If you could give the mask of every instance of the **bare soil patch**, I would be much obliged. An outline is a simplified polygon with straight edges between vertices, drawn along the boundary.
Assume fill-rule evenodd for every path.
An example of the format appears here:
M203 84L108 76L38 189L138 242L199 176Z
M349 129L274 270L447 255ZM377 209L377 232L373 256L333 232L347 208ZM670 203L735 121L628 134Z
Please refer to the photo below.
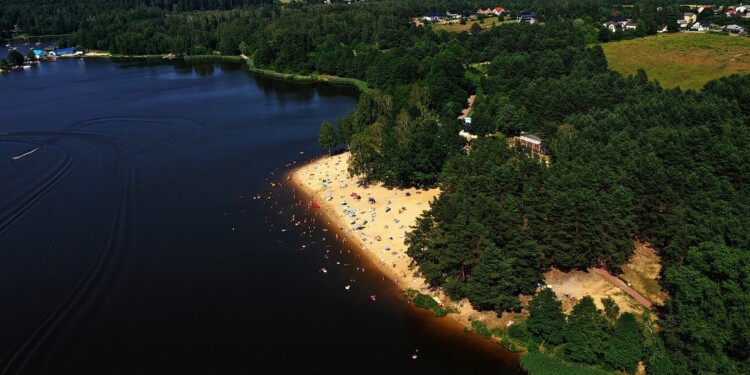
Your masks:
M619 287L598 273L587 271L579 271L563 272L555 268L545 274L545 281L552 289L563 303L563 310L567 314L580 299L587 295L591 296L599 308L604 308L600 300L609 297L613 298L622 312L630 312L640 315L644 309L643 305L639 303ZM661 288L658 282L661 270L660 259L655 249L646 243L635 242L636 249L630 261L623 266L624 273L619 277L631 286L630 287L646 299L655 304L662 304L668 296Z
M667 293L663 291L659 284L659 280L662 268L660 262L660 258L656 250L650 244L636 241L635 244L635 251L629 263L623 266L623 274L619 276L630 284L631 288L656 305L662 305L668 297Z

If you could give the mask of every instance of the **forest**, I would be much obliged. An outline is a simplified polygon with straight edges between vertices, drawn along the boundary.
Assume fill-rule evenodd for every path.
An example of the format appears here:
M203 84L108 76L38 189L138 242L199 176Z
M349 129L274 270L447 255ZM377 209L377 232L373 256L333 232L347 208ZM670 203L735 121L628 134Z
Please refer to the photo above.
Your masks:
M123 54L248 54L256 67L294 74L323 74L365 80L372 89L361 94L356 109L326 128L326 143L351 150L350 173L391 186L440 186L442 193L408 236L409 254L431 286L442 287L453 298L468 298L476 308L498 312L521 310L519 294L533 295L527 322L514 326L512 334L559 353L568 361L632 373L640 360L650 374L750 374L750 218L750 76L729 76L710 82L700 91L662 88L642 71L628 78L610 70L598 41L600 23L615 11L645 23L644 35L655 32L655 26L682 11L681 2L645 0L613 4L592 0L516 0L505 4L511 15L533 9L542 16L541 25L509 23L474 32L448 33L412 25L411 19L429 11L473 11L498 4L487 1L369 1L357 4L266 4L262 1L154 1L68 1L54 3L38 1L41 12L28 11L34 1L12 3L1 11L2 29L18 23L32 33L70 33L68 41L81 47ZM616 274L632 254L634 239L651 242L659 251L664 271L661 282L670 295L654 328L647 317L619 313L612 305L601 312L585 297L566 318L553 294L541 286L543 272L553 267L568 270L600 266ZM530 133L543 139L544 158L520 147L509 147L509 138ZM470 94L476 94L470 126L456 119ZM464 129L478 136L467 153L458 131Z

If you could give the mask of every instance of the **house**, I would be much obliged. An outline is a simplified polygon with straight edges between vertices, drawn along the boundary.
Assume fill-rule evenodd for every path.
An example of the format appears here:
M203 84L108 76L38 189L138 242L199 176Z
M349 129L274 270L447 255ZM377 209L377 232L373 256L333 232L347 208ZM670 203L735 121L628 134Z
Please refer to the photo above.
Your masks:
M677 23L680 28L685 29L688 27L688 22L683 19L679 19L681 20L677 20Z
M429 12L422 17L422 19L426 21L437 22L441 21L443 18L441 14L437 12L433 11Z
M625 22L623 25L623 30L636 30L638 25L636 24L638 23L630 22Z
M538 22L536 13L534 12L523 12L515 19L520 23L534 24Z
M513 141L514 145L517 145L529 149L533 152L543 154L542 144L542 140L538 137L534 135L522 135L513 137Z
M666 25L662 25L657 29L657 33L667 33L668 31L668 27Z
M738 25L732 24L733 25L728 25L723 28L722 31L732 33L737 33L735 34L741 33L745 30L744 29Z
M504 8L498 6L493 9L491 13L494 15L499 16L503 13L504 13Z
M482 9L480 8L476 13L479 15L483 15L487 16L491 15L493 10L492 8Z
M709 23L707 20L703 19L698 22L694 23L690 28L690 30L695 31L708 31L710 27Z
M685 12L683 15L683 21L684 19L686 23L691 24L696 22L697 20L697 16L695 13L689 12Z
M454 19L459 19L461 18L461 14L455 12L449 11L447 11L446 14L447 18Z
M613 33L617 31L618 28L620 28L620 24L616 22L610 21L608 21L602 25L602 27L607 28L609 31Z
M637 24L629 20L625 19L621 17L612 17L609 21L603 24L602 27L607 28L611 32L615 33L618 29L625 30L633 30L637 29Z
M70 48L65 48L53 50L48 53L51 56L59 56L72 55L77 54L76 47L68 47Z

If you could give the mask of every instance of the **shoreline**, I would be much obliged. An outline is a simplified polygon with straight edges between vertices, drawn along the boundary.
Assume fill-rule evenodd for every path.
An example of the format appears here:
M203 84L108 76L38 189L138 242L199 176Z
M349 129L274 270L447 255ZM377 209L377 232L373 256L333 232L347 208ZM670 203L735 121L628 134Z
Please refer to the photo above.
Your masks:
M205 62L216 62L245 63L249 72L255 74L266 77L301 83L324 83L336 86L346 86L355 88L362 92L366 92L371 90L367 82L358 79L320 74L300 75L301 74L284 73L268 69L256 68L252 59L244 54L238 55L184 55L180 56L173 54L137 55L129 55L115 54L105 51L100 51L92 50L84 53L83 58L90 58L128 59L145 60L171 60L180 59L184 61Z
M358 79L341 77L326 75L318 75L312 74L308 75L304 75L288 73L284 73L273 70L259 68L255 67L253 60L248 56L243 54L239 56L246 61L248 70L252 73L268 77L302 83L317 83L317 82L330 84L336 86L350 86L356 88L361 92L365 92L370 91L369 85L364 81Z
M423 211L429 210L431 201L440 195L440 191L436 188L425 190L413 188L403 189L389 189L378 183L365 188L357 185L357 179L349 177L346 167L350 153L346 152L332 156L323 156L295 167L287 173L285 179L305 196L313 214L317 211L335 233L337 242L356 248L404 293L410 289L432 297L437 297L445 308L452 310L446 317L459 324L466 330L473 330L472 322L481 322L490 327L504 326L512 317L506 314L498 318L494 312L482 312L475 310L467 300L453 301L439 288L430 288L406 252L407 247L404 243L406 233L410 231ZM498 339L492 339L507 351L513 352ZM351 195L356 194L362 198L357 199Z
M345 175L348 152L337 155L315 159L290 171L287 178L300 190L312 200L308 204L315 202L321 207L311 209L322 213L329 225L338 229L341 234L339 241L355 246L373 262L385 274L403 290L408 288L428 293L424 278L416 276L414 270L410 270L411 258L405 254L406 246L403 242L406 233L423 211L429 208L429 202L440 193L437 189L428 190L406 189L388 189L379 184L366 187L357 186L356 178L350 178ZM362 199L351 197L353 193L358 194ZM370 203L369 199L374 199L375 203Z

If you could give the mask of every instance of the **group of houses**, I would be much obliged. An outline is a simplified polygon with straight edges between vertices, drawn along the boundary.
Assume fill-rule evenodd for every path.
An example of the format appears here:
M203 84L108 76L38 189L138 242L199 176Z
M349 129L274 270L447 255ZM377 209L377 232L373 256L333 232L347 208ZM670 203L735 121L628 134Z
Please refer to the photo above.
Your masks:
M711 28L708 20L704 19L698 20L698 14L691 12L684 12L682 18L677 20L678 26L682 29L694 31L707 31ZM704 10L699 8L699 13Z
M711 27L709 20L704 17L707 12L712 15L721 14L724 8L705 5L703 6L692 6L690 10L681 14L681 18L676 20L677 25L680 30L702 32L709 31ZM638 30L638 23L620 16L614 16L600 26L612 32L634 30ZM728 6L724 13L728 17L750 18L750 7L741 5L739 6ZM721 31L737 34L741 33L745 31L743 27L736 25L728 25L721 28ZM668 32L668 28L665 24L657 28L657 33L663 33ZM656 9L661 11L661 8Z
M698 19L696 13L690 12L685 12L682 19L676 21L681 29L693 31L710 31L710 22L706 19ZM744 28L735 24L727 25L721 28L721 31L737 34L744 32ZM750 14L742 12L740 17L746 17L745 14ZM733 14L737 14L735 11Z
M694 31L706 31L710 30L710 24L708 20L704 18L700 19L698 15L708 12L715 14L720 14L723 12L728 18L742 18L746 19L750 18L750 7L741 5L737 6L718 7L708 6L702 6L694 7L695 12L684 12L682 18L676 21L680 29ZM721 31L738 34L744 32L744 28L735 24L722 27Z
M618 31L635 30L637 29L637 23L619 16L614 16L609 19L606 23L602 24L602 27L607 29L613 33Z
M725 15L731 18L743 18L747 19L750 18L750 7L743 5L737 6L728 6Z
M496 16L500 17L508 12L501 6L499 6L492 8L480 9L468 16L466 11L463 15L461 13L454 11L448 11L444 14L434 11L428 12L421 17L422 21L437 22L442 22L464 18L475 18L479 16L483 16L487 17ZM536 12L523 12L516 17L516 21L523 23L534 24L538 22Z
M83 55L83 52L76 49L76 47L62 48L48 47L44 49L34 49L33 52L36 58L40 59L48 57L53 58L58 57L79 56Z

